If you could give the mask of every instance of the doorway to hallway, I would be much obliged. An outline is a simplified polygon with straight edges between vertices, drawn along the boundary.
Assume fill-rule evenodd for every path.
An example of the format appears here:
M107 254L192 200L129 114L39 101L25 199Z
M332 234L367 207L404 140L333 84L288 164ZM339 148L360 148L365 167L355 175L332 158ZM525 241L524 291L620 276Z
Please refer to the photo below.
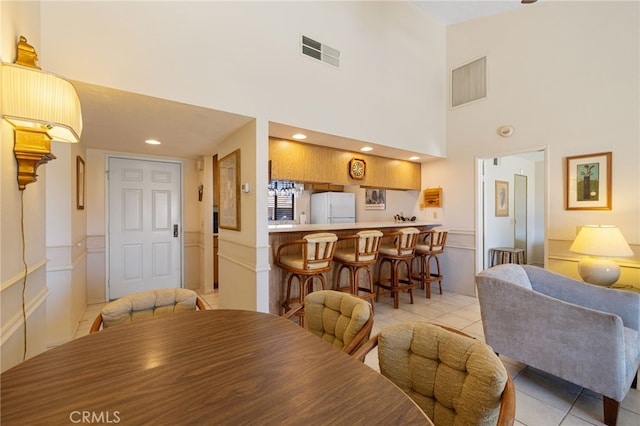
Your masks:
M525 263L545 266L546 196L546 150L542 148L538 150L518 153L500 154L487 158L477 159L477 177L476 181L478 197L477 205L476 262L476 273L490 266L490 249L498 247L508 247L525 249ZM499 198L500 193L506 198Z

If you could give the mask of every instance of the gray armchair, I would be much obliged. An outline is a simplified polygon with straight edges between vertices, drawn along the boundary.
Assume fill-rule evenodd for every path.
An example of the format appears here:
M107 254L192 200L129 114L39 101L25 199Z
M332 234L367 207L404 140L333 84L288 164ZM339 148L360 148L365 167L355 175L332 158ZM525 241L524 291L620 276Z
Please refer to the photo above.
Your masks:
M477 287L486 342L497 352L603 395L604 421L607 425L616 425L619 404L631 388L637 386L637 374L640 363L640 294L591 285L537 267L525 265L503 264L483 271L476 276Z

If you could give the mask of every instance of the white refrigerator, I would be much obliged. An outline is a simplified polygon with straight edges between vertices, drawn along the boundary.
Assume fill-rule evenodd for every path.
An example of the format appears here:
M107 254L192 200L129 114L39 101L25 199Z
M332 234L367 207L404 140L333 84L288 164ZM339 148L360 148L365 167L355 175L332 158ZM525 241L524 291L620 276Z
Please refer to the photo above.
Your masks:
M311 205L311 224L342 223L355 223L355 193L326 192L311 194L310 207Z

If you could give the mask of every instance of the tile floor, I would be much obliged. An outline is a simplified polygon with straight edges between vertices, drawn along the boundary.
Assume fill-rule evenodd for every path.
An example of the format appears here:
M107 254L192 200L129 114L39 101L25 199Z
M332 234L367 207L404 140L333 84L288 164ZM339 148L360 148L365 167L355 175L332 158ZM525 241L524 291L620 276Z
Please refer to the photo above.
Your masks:
M602 425L602 399L600 395L505 357L500 356L512 377L516 388L516 425L539 426L553 426ZM442 295L434 293L431 299L426 299L423 291L417 290L415 296L415 303L410 305L408 294L401 294L400 309L394 310L391 303L391 298L382 296L375 306L374 328L372 333L377 333L383 326L404 321L426 321L439 323L460 329L480 339L484 339L478 302L476 298L446 292ZM640 390L631 389L621 406L618 418L618 426L640 426ZM79 325L76 338L87 334L92 323L103 304L88 306ZM218 307L217 292L202 296L209 308L214 309ZM367 356L366 363L377 370L377 353L373 351Z

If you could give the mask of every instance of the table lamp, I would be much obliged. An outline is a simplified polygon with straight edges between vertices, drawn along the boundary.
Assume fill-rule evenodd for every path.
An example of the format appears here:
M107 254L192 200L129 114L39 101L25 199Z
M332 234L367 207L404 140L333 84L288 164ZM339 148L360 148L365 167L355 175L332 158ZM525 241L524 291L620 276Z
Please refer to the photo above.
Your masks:
M620 267L613 261L606 258L611 257L623 257L632 256L633 252L617 226L609 225L585 225L582 226L569 250L576 253L585 254L589 256L582 259L578 264L578 271L583 280L588 283L604 286L610 286L618 280L620 273Z

